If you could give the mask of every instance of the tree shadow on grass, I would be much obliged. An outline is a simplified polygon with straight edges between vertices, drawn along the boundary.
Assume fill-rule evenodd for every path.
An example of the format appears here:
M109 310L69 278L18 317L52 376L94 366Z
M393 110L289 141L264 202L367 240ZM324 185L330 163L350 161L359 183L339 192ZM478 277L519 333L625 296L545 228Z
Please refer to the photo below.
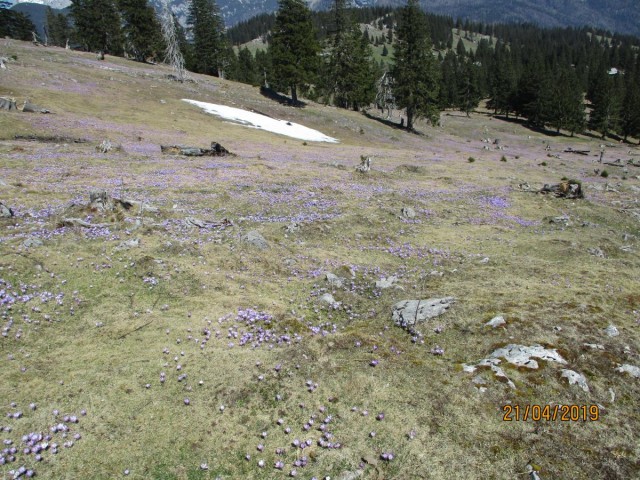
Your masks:
M277 102L283 105L294 106L292 107L303 108L308 104L299 100L295 102L290 98L279 93L269 88L262 86L260 89L260 93L265 97L269 99Z
M366 111L362 111L363 115L367 118L376 121L385 125L392 128L405 131L409 131L404 126L400 124L387 119L382 118L371 114ZM418 133L414 131L413 133Z

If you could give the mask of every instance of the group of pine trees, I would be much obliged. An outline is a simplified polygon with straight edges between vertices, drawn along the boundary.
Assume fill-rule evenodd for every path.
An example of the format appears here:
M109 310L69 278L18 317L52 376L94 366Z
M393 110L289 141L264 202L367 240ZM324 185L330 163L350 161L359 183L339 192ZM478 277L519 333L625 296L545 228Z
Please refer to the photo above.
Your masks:
M185 29L173 18L178 45L188 70L267 87L290 94L294 104L300 95L344 108L359 110L376 101L377 85L384 73L388 90L383 97L405 111L406 128L411 129L419 116L435 123L443 109L459 109L470 115L484 99L494 114L523 119L532 127L566 132L572 135L589 128L604 137L616 135L624 139L640 137L640 39L587 29L542 29L533 25L486 25L423 13L416 0L409 0L404 8L375 7L358 9L346 8L346 0L334 0L330 11L310 12L304 0L281 0L276 14L262 14L227 31L215 0L190 0ZM157 14L146 0L72 0L71 17L48 10L46 31L48 43L125 56L141 61L151 58L161 62L166 50ZM0 0L0 34L29 40L33 26L25 17L14 13ZM240 45L260 36L268 46L253 53ZM368 24L379 32L372 33L361 24Z
M14 11L9 9L10 3L4 0L0 0L0 38L8 37L23 40L32 40L32 33L35 29L34 25L28 17L22 13Z

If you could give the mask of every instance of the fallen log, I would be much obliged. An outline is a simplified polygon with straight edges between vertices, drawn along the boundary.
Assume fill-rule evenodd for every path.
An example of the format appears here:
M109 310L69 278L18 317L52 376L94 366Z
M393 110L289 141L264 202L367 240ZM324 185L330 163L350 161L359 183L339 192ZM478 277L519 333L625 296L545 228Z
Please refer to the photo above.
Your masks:
M89 141L87 139L62 136L43 136L31 134L16 134L13 139L19 140L36 141L44 143L86 143Z
M107 223L97 224L92 224L81 219L77 218L63 218L58 224L59 227L72 227L95 228L103 228L113 226Z
M202 229L211 228L226 227L234 225L231 221L225 218L220 222L216 222L204 221L198 218L194 217L186 217L184 220L187 225L196 227Z
M573 153L583 155L588 155L590 152L590 150L582 150L574 149L571 147L569 147L564 150L565 153Z
M196 147L192 147L177 145L161 145L161 152L167 154L189 156L220 156L235 155L216 142L211 142L211 147L207 149Z
M25 101L21 109L23 113L44 113L42 114L52 113L47 109L43 108L29 102L30 101Z

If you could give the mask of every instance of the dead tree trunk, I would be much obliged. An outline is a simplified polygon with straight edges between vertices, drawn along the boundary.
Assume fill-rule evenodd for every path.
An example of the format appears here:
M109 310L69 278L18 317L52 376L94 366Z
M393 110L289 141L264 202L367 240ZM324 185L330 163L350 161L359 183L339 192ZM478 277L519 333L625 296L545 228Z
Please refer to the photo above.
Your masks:
M182 83L186 80L186 71L184 65L184 58L180 50L175 27L174 17L169 7L168 1L164 0L162 3L161 26L162 33L166 44L165 57L165 61L171 65L175 73L176 80Z

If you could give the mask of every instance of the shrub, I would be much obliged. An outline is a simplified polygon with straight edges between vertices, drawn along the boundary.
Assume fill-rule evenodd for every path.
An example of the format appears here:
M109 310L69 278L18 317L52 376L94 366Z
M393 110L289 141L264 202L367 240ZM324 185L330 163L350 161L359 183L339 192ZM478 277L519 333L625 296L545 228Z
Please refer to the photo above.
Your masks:
M506 156L503 155L500 160L502 162L507 162L507 160Z
M609 174L606 170L603 170L600 175L601 177L606 178L610 175Z
M471 163L475 162L475 158L473 157L469 157L468 160L469 163Z

